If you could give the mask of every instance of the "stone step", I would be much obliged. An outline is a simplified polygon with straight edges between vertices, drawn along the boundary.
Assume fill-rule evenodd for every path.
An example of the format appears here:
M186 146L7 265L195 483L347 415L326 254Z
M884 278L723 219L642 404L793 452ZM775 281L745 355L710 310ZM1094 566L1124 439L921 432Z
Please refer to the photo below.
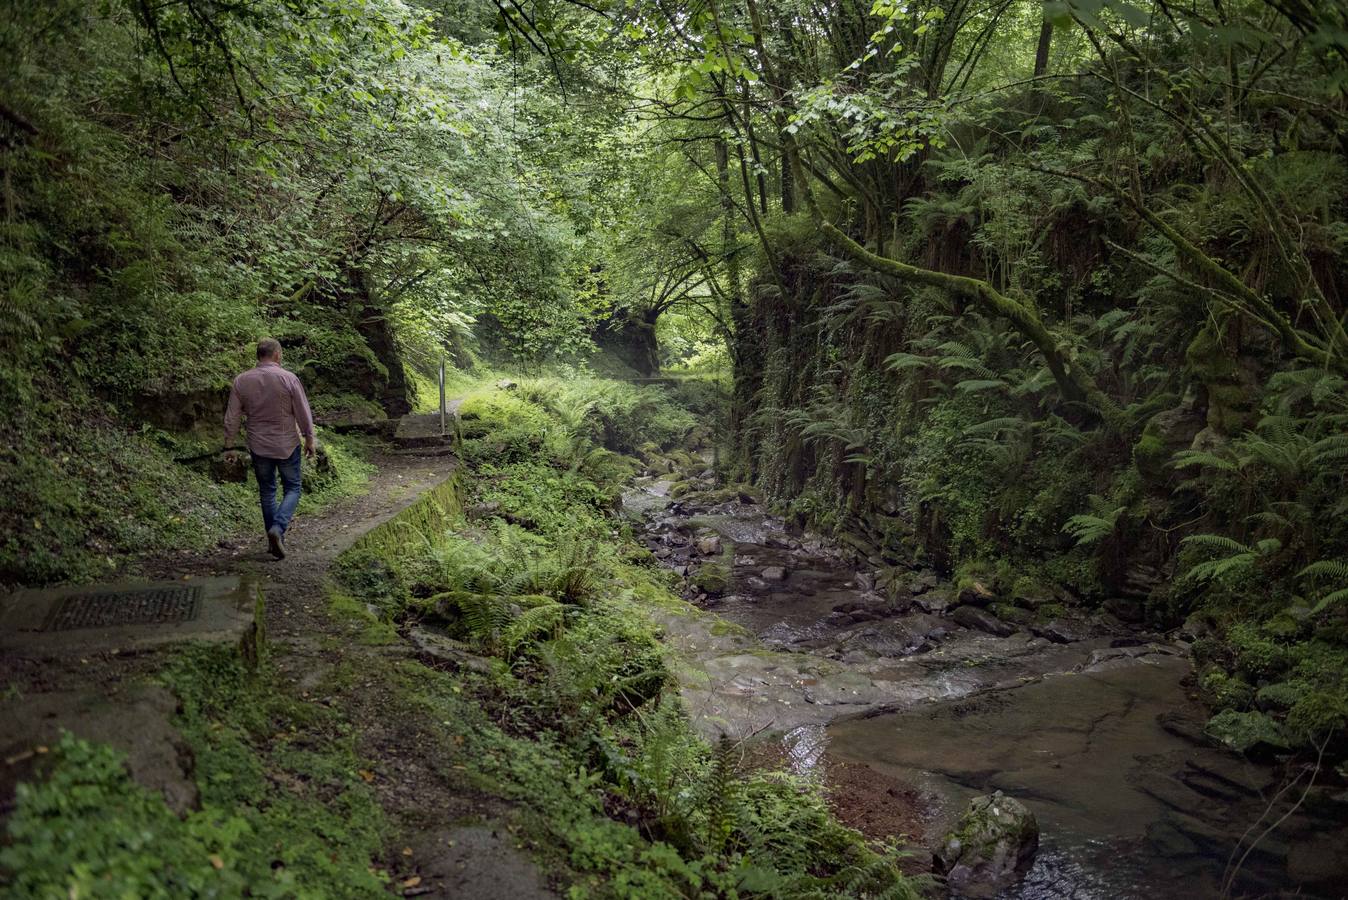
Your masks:
M443 434L441 428L441 420L438 412L429 414L410 414L399 420L392 439L394 444L401 448L435 447L452 445L455 440L458 425L456 416L452 414L446 417Z

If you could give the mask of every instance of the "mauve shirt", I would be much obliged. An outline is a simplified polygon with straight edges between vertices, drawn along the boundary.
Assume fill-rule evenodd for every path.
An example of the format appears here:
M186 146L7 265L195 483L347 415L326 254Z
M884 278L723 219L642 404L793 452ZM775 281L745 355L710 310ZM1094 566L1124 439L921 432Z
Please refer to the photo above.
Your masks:
M231 445L239 429L241 416L246 416L247 447L259 456L279 460L289 458L299 445L301 435L308 439L314 439L314 423L304 389L298 377L275 362L264 362L238 375L233 382L225 418L225 445Z

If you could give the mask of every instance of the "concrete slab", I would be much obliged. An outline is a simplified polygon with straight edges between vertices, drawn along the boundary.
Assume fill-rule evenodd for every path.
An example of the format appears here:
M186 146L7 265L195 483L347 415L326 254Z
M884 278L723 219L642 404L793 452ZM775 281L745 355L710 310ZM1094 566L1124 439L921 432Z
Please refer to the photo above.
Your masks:
M237 643L252 627L259 594L257 582L244 576L190 578L171 582L126 582L89 586L23 590L0 598L0 653L26 657L46 658L107 650L131 650L188 640Z
M43 754L60 739L61 731L69 731L81 739L113 745L127 754L126 766L130 776L148 789L161 792L171 809L181 814L199 804L197 788L192 777L192 752L171 721L179 703L167 689L152 685L135 685L112 694L99 691L61 691L0 699L0 721L5 722L0 742L0 810L10 806L17 783L32 780Z

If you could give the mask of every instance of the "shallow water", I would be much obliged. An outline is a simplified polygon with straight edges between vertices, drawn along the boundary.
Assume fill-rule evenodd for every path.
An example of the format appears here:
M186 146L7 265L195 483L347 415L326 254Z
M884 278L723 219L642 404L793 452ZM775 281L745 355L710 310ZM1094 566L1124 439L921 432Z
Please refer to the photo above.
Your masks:
M799 772L825 771L832 762L866 766L932 800L921 842L933 847L973 797L999 789L1029 805L1041 825L1041 849L1025 879L999 896L1011 900L1184 897L1194 900L1216 897L1231 847L1263 810L1263 799L1275 787L1271 773L1162 728L1161 716L1199 723L1204 715L1181 684L1190 669L1182 653L1164 643L1111 647L1141 643L1117 624L1094 623L1078 642L1055 644L1022 631L1006 639L960 627L947 619L913 609L891 609L840 551L815 538L786 536L783 524L753 504L724 504L711 510L667 510L661 483L628 494L633 518L651 520L647 542L670 566L699 565L694 536L709 529L731 545L734 562L727 596L706 600L715 615L745 629L739 634L720 633L703 618L671 617L666 623L670 640L691 663L683 677L685 702L707 734L777 733L787 762ZM1283 860L1256 855L1245 865L1257 893L1281 880ZM783 582L763 577L772 565L789 571ZM858 621L847 611L859 607L869 612Z
M987 694L966 701L939 704L898 714L836 723L828 729L828 755L837 760L859 762L946 799L947 810L960 811L970 797L1000 789L1027 804L1039 820L1044 845L1025 881L1001 896L1029 900L1042 898L1217 897L1217 881L1227 860L1196 854L1182 862L1156 854L1147 841L1148 829L1166 821L1170 808L1148 790L1186 762L1207 755L1209 763L1231 769L1227 758L1170 734L1158 724L1158 716L1191 706L1181 684L1188 665L1175 657L1150 657L1094 671L1057 675L1018 689ZM1252 783L1262 781L1262 774L1252 770Z

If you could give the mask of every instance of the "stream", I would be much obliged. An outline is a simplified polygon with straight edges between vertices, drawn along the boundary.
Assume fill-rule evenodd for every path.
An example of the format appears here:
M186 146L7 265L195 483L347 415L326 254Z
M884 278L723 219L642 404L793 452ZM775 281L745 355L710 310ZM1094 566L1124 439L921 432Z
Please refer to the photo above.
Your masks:
M624 510L660 561L685 578L687 598L712 615L659 612L668 642L678 651L682 697L701 731L770 744L795 771L824 778L844 822L881 834L903 831L915 847L933 849L975 796L1001 789L1033 810L1041 831L1040 850L1025 878L995 896L1028 900L1221 896L1224 876L1243 833L1265 814L1281 774L1210 746L1200 734L1206 713L1186 693L1187 652L1163 635L1138 631L1107 614L1046 616L997 606L1006 621L960 595L930 572L914 572L898 589L876 590L877 573L853 552L812 535L793 535L748 495L726 498L724 490L669 499L670 481L646 475L624 495ZM1238 868L1234 896L1264 895L1323 878L1323 858L1340 859L1343 846L1324 842L1326 823L1294 817L1255 846Z

